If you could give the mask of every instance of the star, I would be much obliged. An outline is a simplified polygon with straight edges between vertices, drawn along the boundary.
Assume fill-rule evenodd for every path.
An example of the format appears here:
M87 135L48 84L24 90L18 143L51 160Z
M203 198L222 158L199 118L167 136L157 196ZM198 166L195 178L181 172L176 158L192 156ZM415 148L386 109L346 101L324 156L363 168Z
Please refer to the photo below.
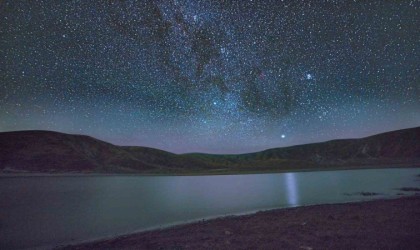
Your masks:
M342 138L354 138L385 131L418 126L420 122L420 102L418 96L418 63L413 57L420 48L413 26L418 20L418 5L413 1L338 1L334 4L326 4L316 1L300 1L299 5L278 1L245 1L240 6L234 1L181 1L88 1L84 4L76 5L70 1L59 1L55 4L22 4L18 1L7 1L7 11L0 11L0 28L2 32L0 69L0 131L39 129L53 130L70 133L83 133L115 144L148 146L179 153L200 151L210 153L243 153L270 148ZM282 134L275 133L280 127Z

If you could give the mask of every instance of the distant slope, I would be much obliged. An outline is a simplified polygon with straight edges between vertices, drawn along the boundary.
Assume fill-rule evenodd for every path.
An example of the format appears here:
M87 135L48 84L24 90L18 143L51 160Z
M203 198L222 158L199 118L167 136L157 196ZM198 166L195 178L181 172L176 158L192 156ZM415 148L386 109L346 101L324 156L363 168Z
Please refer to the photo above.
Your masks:
M0 169L4 170L13 171L50 172L67 172L71 171L80 172L110 172L114 173L133 172L158 172L166 169L174 171L188 169L189 167L202 168L203 164L194 159L185 159L185 156L173 154L160 150L142 147L123 147L104 142L88 136L67 134L47 131L21 131L19 132L10 132L0 133Z
M255 153L236 155L223 155L193 154L189 155L213 164L252 168L258 167L259 169L263 168L286 167L292 165L296 168L318 168L327 167L379 165L404 164L409 164L420 165L420 127L393 131L359 139L345 139L280 148L275 148Z
M409 129L399 130L359 139L336 140L326 142L271 149L255 153L231 155L191 154L178 155L155 149L143 147L130 147L118 146L98 140L88 136L67 134L48 131L21 131L0 133L0 170L4 172L75 172L116 173L176 173L209 172L274 171L285 170L312 169L344 167L383 166L399 164L404 165L420 165L420 127Z

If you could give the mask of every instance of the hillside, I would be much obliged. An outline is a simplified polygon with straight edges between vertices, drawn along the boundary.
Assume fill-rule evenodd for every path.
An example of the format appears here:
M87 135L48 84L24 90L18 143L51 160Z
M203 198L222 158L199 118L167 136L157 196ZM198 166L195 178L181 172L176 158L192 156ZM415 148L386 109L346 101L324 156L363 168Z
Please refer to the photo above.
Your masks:
M14 172L19 171L42 172L94 172L109 173L152 172L156 172L164 170L177 171L187 170L190 167L201 168L202 163L198 162L194 159L184 159L187 157L155 149L143 147L123 147L104 142L88 136L78 135L73 135L48 131L21 131L19 132L10 132L0 133L0 169Z
M143 147L130 147L118 146L83 135L73 135L48 131L28 131L6 132L0 133L0 170L4 172L40 172L125 173L197 173L220 172L269 171L350 167L406 165L420 165L420 127L389 132L359 139L334 140L326 142L271 149L255 153L233 155L189 154L179 155L155 149Z
M334 140L325 142L270 149L255 153L236 155L220 155L198 154L190 154L197 158L213 164L230 166L231 167L259 169L272 169L276 167L285 168L326 168L334 166L336 167L378 165L407 164L416 165L420 165L420 127L405 129L375 135L359 139L350 139Z

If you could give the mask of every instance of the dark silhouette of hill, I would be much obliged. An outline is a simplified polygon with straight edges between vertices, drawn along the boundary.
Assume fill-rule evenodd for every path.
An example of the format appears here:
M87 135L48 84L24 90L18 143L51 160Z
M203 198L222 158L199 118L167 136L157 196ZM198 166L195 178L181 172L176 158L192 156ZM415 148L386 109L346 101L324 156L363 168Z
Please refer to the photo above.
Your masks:
M201 163L194 159L186 158L187 157L155 149L143 147L127 147L117 146L88 136L80 135L73 135L48 131L19 131L17 132L10 132L0 133L0 169L13 171L20 170L35 172L66 172L70 171L81 172L113 172L117 173L144 172L152 172L168 170L173 171L177 171L187 170L192 167L197 168L202 168Z
M188 154L179 155L156 149L144 147L135 147L117 146L88 136L67 134L49 131L21 131L0 133L0 169L4 172L69 172L120 173L183 173L216 172L273 171L307 169L314 169L371 167L420 165L420 127L393 131L359 139L336 140L318 143L271 149L255 153L234 155Z
M300 169L342 167L362 167L370 165L374 166L402 164L420 165L420 127L387 132L359 139L345 139L280 148L276 148L265 150L260 152L238 155L221 155L199 154L191 154L195 157L214 164L224 164L240 168L244 167L256 169L272 169L276 167L291 169L295 168Z

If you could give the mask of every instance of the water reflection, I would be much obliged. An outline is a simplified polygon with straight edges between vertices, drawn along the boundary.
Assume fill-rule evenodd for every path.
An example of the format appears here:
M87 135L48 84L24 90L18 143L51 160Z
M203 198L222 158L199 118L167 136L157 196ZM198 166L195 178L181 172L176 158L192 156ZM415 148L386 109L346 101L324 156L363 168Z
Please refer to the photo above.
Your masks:
M284 174L286 187L287 195L287 201L289 205L294 206L298 206L299 204L298 190L297 186L295 173L286 173Z
M375 196L343 195L347 193L371 192L382 193L386 197L397 197L400 187L420 187L418 179L419 169L383 169L310 172L275 174L206 176L107 176L85 177L44 177L0 178L0 249L37 248L35 247L50 248L59 245L96 238L129 233L161 226L223 215L237 214L275 208L327 203L337 203L379 198Z

